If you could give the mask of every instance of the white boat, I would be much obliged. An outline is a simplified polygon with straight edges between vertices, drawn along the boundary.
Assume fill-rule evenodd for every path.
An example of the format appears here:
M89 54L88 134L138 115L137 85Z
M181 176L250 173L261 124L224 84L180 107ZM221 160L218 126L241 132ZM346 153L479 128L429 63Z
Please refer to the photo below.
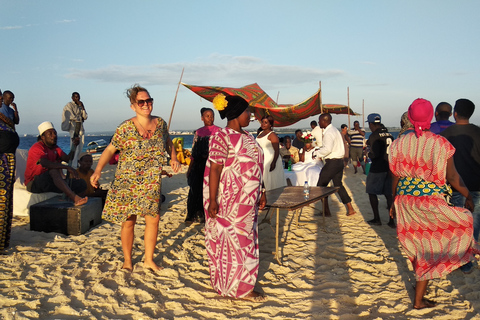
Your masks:
M89 153L93 153L102 152L108 145L108 143L103 139L98 139L100 140L95 140L88 143L86 151Z

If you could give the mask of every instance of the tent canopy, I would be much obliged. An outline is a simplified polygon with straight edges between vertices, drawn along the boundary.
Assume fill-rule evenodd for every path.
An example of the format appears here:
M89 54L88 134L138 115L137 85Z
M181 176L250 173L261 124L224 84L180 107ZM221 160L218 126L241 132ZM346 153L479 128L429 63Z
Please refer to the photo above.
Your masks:
M240 88L236 88L213 86L198 86L182 83L183 85L203 98L211 102L220 92L226 95L236 95L245 99L249 104L252 112L256 119L260 121L263 116L270 115L274 118L274 127L284 127L289 126L299 121L321 113L329 113L342 114L359 115L354 112L348 106L336 104L325 104L321 107L321 90L319 89L316 93L306 100L297 104L278 104L272 99L255 83Z

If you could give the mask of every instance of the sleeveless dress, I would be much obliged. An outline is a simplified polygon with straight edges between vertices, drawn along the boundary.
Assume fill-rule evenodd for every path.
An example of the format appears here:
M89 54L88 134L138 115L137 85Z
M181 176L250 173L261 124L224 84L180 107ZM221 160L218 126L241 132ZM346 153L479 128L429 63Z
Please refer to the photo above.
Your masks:
M270 167L274 157L274 149L272 143L268 140L268 136L274 131L272 131L265 136L260 138L256 138L257 143L261 146L264 154L264 174L263 172L264 183L266 190L270 190L286 186L286 181L282 165L280 154L279 155L276 162L276 166L274 170L270 172Z

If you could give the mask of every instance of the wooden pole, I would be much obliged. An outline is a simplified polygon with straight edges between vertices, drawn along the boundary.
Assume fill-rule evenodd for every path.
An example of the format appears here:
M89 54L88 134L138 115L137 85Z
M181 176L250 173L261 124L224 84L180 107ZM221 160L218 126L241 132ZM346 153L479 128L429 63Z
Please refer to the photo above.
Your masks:
M321 85L321 81L319 81L320 97L320 109L322 115L323 113L323 109L322 94Z
M350 112L349 114L350 106L349 91L349 87L347 87L347 96L348 110L347 112L348 116L348 126L350 129Z
M362 123L365 123L365 120L364 117L365 119L364 114L365 116L364 109L364 99L362 99Z
M167 130L169 130L173 113L175 104L176 102L177 97L179 88L180 86L184 71L184 69L183 67L181 75L177 88L171 112L168 123Z
M276 102L278 104L279 95L279 91L278 90Z

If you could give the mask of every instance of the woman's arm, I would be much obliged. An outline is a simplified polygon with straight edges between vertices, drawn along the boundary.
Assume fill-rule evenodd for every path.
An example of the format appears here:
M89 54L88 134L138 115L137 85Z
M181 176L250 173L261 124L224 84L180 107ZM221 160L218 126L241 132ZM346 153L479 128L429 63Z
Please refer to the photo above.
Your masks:
M112 157L115 153L117 150L113 145L111 142L103 152L98 162L94 172L90 178L90 182L93 187L98 188L99 186L98 180L100 179L102 170Z
M391 177L392 175L392 204L390 210L390 217L394 219L396 218L396 214L395 209L394 202L396 194L397 184L398 186L399 177L395 175L392 172Z
M446 176L447 180L451 185L454 189L461 193L466 199L465 203L465 207L473 213L474 207L473 199L459 174L456 169L454 162L453 157L450 157L447 161L447 167Z
M170 160L170 165L175 173L177 173L178 172L180 168L180 164L178 161L176 151L174 147L173 143L170 137L171 136L168 136L167 141L167 151L169 154L171 159Z
M273 132L267 137L272 144L274 151L274 155L270 168L270 172L274 170L276 166L276 164L279 154L279 139L277 135Z
M210 201L208 209L208 213L210 218L216 218L218 211L218 205L217 201L218 189L220 180L220 176L224 166L216 163L210 162L209 183L209 199Z

